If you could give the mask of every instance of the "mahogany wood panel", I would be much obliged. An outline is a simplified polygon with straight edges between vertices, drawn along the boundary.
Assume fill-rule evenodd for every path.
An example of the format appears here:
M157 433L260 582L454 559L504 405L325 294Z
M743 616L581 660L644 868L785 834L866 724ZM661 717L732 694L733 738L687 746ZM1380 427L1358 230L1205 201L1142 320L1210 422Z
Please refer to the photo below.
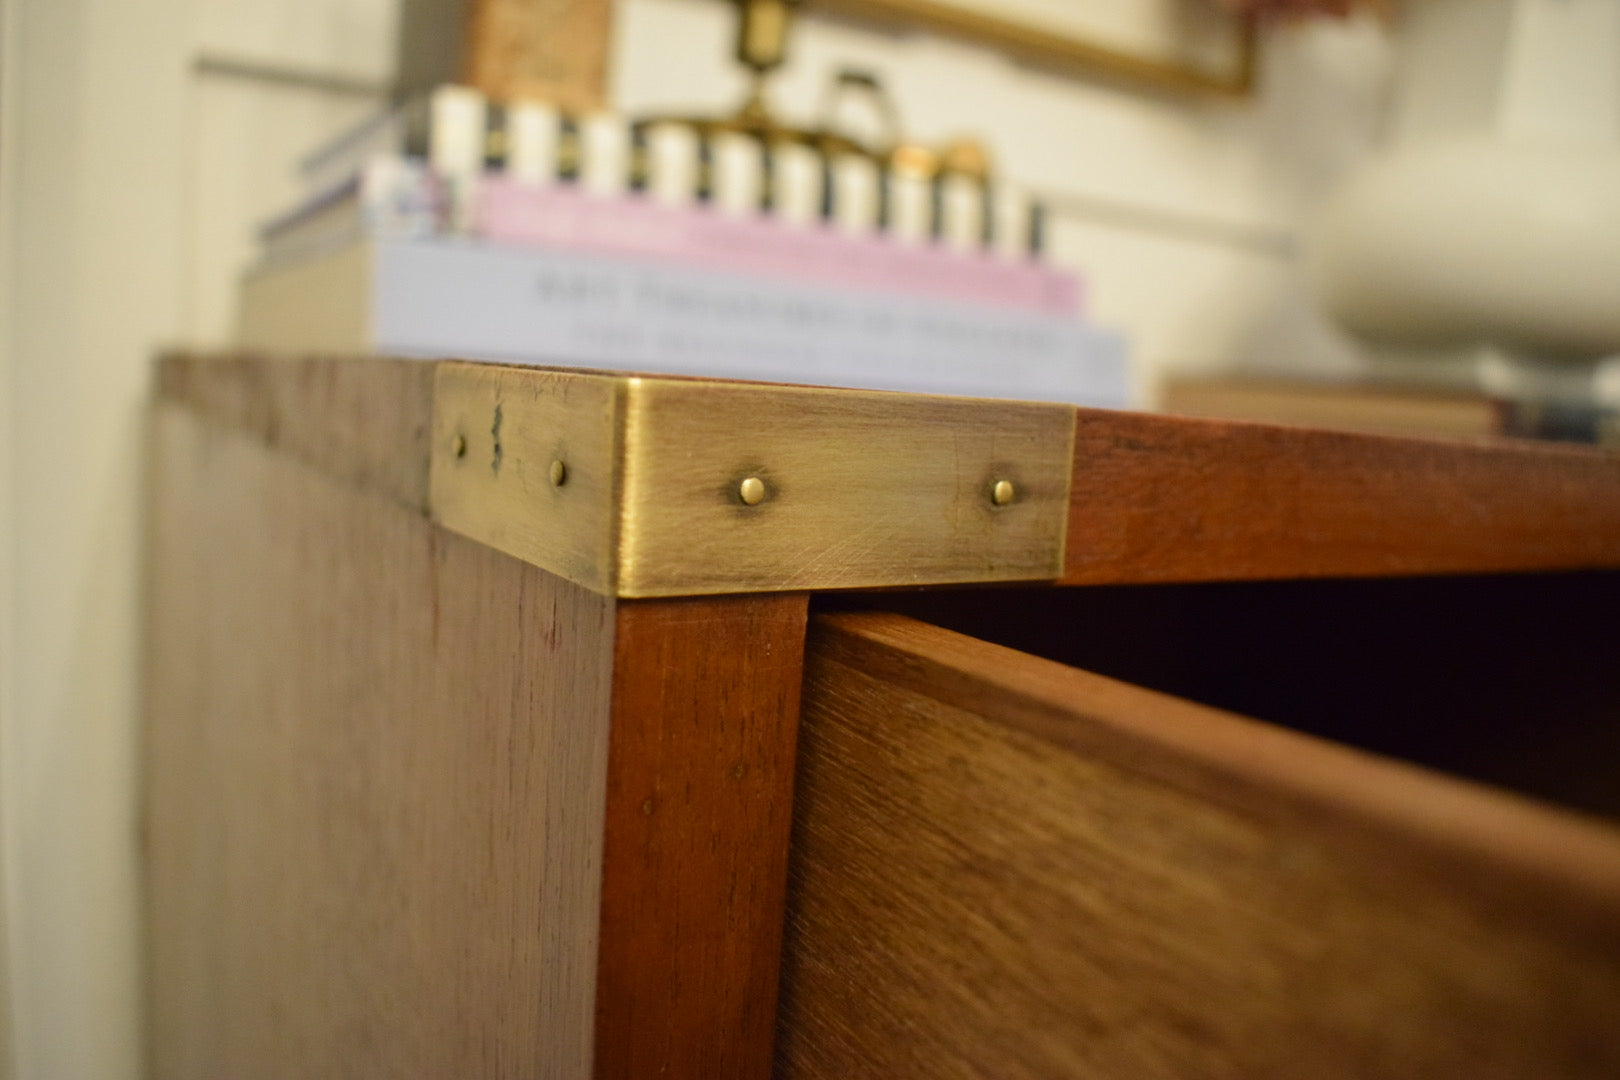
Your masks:
M937 590L826 597L820 605L895 612L1068 665L1389 756L1620 820L1620 663L1620 571L1099 586Z
M898 616L870 613L818 617L810 634L784 961L778 1067L781 1077L995 1076L999 1077L1614 1076L1620 1065L1620 830L1585 818L1005 649Z
M147 686L146 803L151 1075L162 1080L309 1076L585 1076L591 1062L614 623L612 602L434 527L397 503L355 491L173 407L161 410L151 532Z
M220 421L171 404L158 409L149 543L146 816L151 1074L158 1078L291 1076L764 1077L770 1068L807 598L801 594L618 604L436 527L399 501L339 483Z
M1064 584L1277 579L1296 577L1373 576L1620 567L1620 453L1519 441L1468 442L1396 438L1246 423L1078 409ZM159 396L180 402L349 482L389 494L418 509L426 507L433 364L423 361L346 358L285 359L222 355L166 358L159 370Z
M596 1075L600 1077L766 1077L770 1073L807 605L805 594L626 602L619 605L603 877L602 942L598 973Z
M1423 574L1620 567L1620 453L1548 444L1502 441L1473 443L1385 437L1287 427L1082 409L1078 413L1064 584Z
M428 505L428 469L434 366L433 362L363 357L331 358L285 357L244 354L197 356L175 354L163 357L155 367L157 399L181 404L216 423L243 431L267 445L349 483L383 493L425 513Z

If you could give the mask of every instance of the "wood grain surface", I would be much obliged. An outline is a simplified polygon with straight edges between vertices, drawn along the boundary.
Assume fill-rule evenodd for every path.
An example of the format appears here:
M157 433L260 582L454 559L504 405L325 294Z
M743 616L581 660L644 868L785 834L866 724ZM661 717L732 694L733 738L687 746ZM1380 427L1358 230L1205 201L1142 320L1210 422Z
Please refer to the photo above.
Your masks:
M589 1073L593 1036L602 831L615 627L611 602L439 529L395 502L349 488L171 406L160 411L149 562L146 789L151 1075L163 1078L393 1076L579 1077Z
M605 107L613 4L609 0L466 0L470 5L470 22L466 37L462 80L499 102L536 98L575 112L592 112Z
M1620 567L1620 452L1520 441L1471 442L1398 438L1246 423L1078 409L1063 584L1106 584L1472 573ZM382 491L419 509L427 506L433 363L407 360L323 358L288 360L251 355L169 356L159 368L158 393L235 427L347 482ZM637 553L648 564L680 558L680 536Z
M155 1077L764 1077L770 1070L807 597L801 595L619 604L442 529L395 499L344 484L261 442L264 432L170 403L158 409L149 542L145 831L150 944L150 1069Z
M818 617L810 632L777 1060L781 1077L998 1076L1186 1077L1614 1076L1620 1065L1620 829L1008 650L897 616L871 613Z
M1395 575L1620 567L1620 454L1570 446L1509 441L1475 443L1397 438L1267 425L1079 409L1064 584Z
M362 357L301 357L248 353L193 355L176 353L163 356L155 366L155 395L158 400L179 404L214 424L239 430L284 454L344 482L388 496L426 513L429 493L429 445L435 364L426 361Z
M596 1039L596 1076L619 1078L767 1077L771 1066L807 597L791 595L624 602L619 606L606 821Z
M821 605L895 612L1074 667L1381 754L1619 820L1620 706L1620 571L1479 575L899 592L822 598Z

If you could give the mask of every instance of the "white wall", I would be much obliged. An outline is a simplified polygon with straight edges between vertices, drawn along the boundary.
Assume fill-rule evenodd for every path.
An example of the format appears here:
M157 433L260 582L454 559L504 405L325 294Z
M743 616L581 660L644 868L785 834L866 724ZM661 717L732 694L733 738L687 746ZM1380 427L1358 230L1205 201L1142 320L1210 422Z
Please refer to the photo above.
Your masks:
M0 865L16 1076L28 1079L138 1076L139 1040L134 768L140 407L152 348L162 341L225 342L230 331L234 277L251 250L253 225L293 196L289 167L297 153L368 110L374 99L353 87L387 80L396 0L0 0L0 617ZM1385 58L1381 35L1369 25L1290 32L1268 48L1265 95L1241 106L1150 98L1018 68L989 53L921 37L894 38L813 19L804 26L779 92L784 109L803 116L835 63L861 63L884 70L915 133L928 138L985 131L1011 175L1061 198L1053 253L1088 274L1096 317L1131 334L1145 383L1168 365L1215 367L1246 357L1331 368L1351 361L1299 295L1293 252L1298 221L1326 181L1367 142ZM613 95L624 107L726 107L741 87L722 62L729 53L729 7L715 0L624 0ZM327 88L271 84L196 67L197 58L264 61L329 77Z

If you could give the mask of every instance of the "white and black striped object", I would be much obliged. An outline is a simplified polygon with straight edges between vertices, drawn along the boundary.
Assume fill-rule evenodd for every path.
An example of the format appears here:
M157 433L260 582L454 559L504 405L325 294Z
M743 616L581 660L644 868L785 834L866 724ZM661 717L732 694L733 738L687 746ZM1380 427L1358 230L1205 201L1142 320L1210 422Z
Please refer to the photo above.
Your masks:
M1012 185L956 173L881 166L870 157L852 153L827 153L795 141L775 142L736 132L707 134L677 122L638 124L611 112L575 116L541 104L496 105L466 87L445 87L431 94L425 143L411 151L427 158L437 172L453 180L490 170L527 184L572 183L593 194L636 193L673 207L703 202L730 216L768 214L794 225L826 224L852 235L876 234L911 244L938 244L960 251L984 250L1012 259L1043 254L1044 212L1040 204Z

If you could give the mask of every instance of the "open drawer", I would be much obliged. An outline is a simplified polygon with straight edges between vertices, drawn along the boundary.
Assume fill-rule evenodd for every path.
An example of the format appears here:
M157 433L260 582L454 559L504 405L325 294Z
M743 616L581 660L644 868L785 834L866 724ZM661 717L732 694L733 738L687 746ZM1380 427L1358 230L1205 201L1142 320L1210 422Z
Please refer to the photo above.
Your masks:
M887 596L813 619L808 645L778 1044L780 1076L1209 1077L1620 1076L1620 832L1608 816L1620 808L1620 674L1615 670L1620 584L1610 575L1555 577ZM1179 689L1249 705L1334 738L1247 718L935 625L941 621ZM1518 620L1562 610L1538 655L1493 655L1483 609Z
M786 1077L1620 1076L1620 676L1620 454L1509 444L1405 440L1024 404L464 363L226 355L166 358L157 368L149 447L141 789L149 1073L164 1080L403 1076L702 1080Z

